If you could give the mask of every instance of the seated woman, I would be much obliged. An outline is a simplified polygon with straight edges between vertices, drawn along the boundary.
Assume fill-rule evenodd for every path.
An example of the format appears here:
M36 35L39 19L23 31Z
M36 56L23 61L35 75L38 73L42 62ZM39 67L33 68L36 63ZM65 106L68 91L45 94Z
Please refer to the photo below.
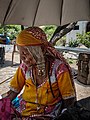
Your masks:
M16 99L15 98L21 91L23 88L23 93L19 97L19 105L16 109L21 113L22 117L23 120L27 120L25 119L32 120L36 117L34 116L47 116L49 115L53 117L57 116L63 109L68 107L69 106L73 105L74 102L76 97L74 84L72 78L70 67L62 56L47 40L46 34L43 31L43 30L37 27L29 27L22 31L21 32L18 36L16 40L16 43L20 53L20 57L22 61L21 65L19 67L16 72L16 73L10 83L10 90L8 93L8 97L12 100Z

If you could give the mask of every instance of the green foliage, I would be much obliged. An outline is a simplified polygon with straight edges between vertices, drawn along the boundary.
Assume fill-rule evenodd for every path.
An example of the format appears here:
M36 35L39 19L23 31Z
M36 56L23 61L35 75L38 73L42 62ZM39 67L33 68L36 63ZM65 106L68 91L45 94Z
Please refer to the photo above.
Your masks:
M69 47L77 47L78 46L80 42L77 40L72 40L72 38L69 42Z
M6 33L8 37L9 35L11 41L12 40L17 36L17 35L20 31L21 30L21 26L19 25L6 25L4 26L0 26L0 34L2 34Z
M50 40L50 38L51 38L53 34L56 29L57 26L53 25L46 25L48 26L43 26L42 28L46 34L47 35L47 39Z
M79 34L78 32L77 36L77 40L84 45L89 48L90 48L90 32L86 32L88 33Z
M77 47L80 43L84 45L89 48L90 48L90 32L86 32L88 33L82 33L84 34L77 33L76 38L76 40L72 40L72 38L69 43L69 47Z
M21 29L21 26L19 25L7 25L3 27L1 25L0 28L0 34L1 34L7 33L7 37L8 35L12 41L16 36L17 38L17 36ZM41 28L43 29L47 36L47 39L50 40L50 38L51 38L53 34L56 29L57 26L53 25L48 25L46 26L42 26Z

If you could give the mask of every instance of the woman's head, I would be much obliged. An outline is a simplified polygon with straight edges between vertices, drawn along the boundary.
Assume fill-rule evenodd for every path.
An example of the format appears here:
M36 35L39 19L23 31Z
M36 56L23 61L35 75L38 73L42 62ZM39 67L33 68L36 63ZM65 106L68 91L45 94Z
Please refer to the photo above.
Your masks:
M45 62L44 55L45 55L47 60L48 60L50 63L53 58L55 59L55 58L59 59L64 62L67 66L70 72L71 75L71 71L70 67L61 54L53 47L52 46L47 40L46 34L45 34L43 30L37 27L29 27L22 31L21 32L18 36L16 40L16 44L18 45L21 57L21 58L23 61L27 66L28 67L35 65L37 65L38 71L45 71Z
M16 43L19 49L20 55L21 60L25 63L27 67L36 66L37 64L38 69L41 70L45 70L45 61L43 53L42 48L41 46L45 46L48 42L47 41L46 35L43 31L43 30L37 27L29 27L22 31L21 32L18 36L16 40Z

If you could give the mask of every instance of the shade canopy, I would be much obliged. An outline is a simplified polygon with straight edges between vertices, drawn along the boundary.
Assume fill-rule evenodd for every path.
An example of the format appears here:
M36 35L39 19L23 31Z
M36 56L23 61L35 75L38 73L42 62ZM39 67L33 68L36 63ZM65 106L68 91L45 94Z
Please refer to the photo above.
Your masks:
M20 25L29 26L50 25L62 25L73 22L82 20L83 21L90 21L90 0L0 0L0 23L3 24L15 24Z

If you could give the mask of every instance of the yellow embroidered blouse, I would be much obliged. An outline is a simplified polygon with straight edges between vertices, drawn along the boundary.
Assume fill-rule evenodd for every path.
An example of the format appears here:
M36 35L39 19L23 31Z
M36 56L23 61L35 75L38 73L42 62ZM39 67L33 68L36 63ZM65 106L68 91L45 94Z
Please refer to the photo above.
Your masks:
M15 74L13 79L11 80L10 84L10 88L16 92L18 92L19 93L22 89L24 86L24 92L23 90L22 98L25 102L24 103L22 102L21 106L22 110L21 112L23 116L26 116L35 114L39 114L44 113L45 108L48 104L48 106L54 106L58 101L58 99L60 96L61 93L63 99L67 99L71 97L74 97L75 96L75 92L72 86L71 79L68 71L65 65L64 64L60 64L59 67L61 66L62 69L59 70L57 69L57 81L54 74L52 75L50 79L51 79L52 89L55 97L55 99L52 95L48 78L46 78L45 82L41 85L39 85L36 89L36 87L33 82L31 78L26 79L22 69L20 68L22 67L19 67ZM58 67L54 68L56 69ZM60 91L60 95L59 93Z

